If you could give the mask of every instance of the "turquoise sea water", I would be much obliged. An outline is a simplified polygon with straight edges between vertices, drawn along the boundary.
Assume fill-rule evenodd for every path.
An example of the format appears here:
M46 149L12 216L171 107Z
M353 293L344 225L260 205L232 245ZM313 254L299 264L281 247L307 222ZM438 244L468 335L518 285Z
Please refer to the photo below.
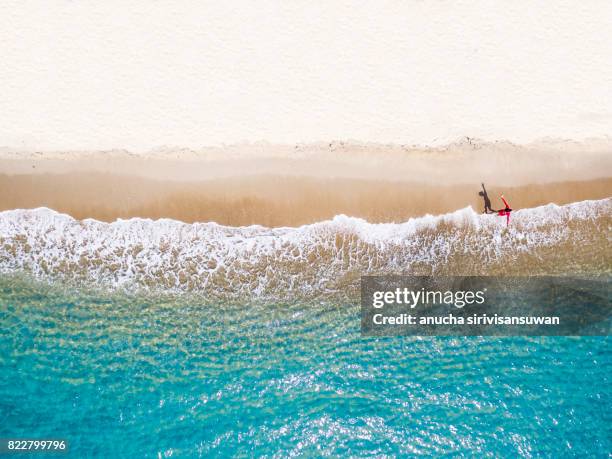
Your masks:
M480 457L608 457L612 450L611 342L609 338L360 338L359 306L350 304L213 304L191 297L145 297L90 293L0 276L0 437L60 437L70 441L70 457L167 457L266 456L270 457L460 455Z

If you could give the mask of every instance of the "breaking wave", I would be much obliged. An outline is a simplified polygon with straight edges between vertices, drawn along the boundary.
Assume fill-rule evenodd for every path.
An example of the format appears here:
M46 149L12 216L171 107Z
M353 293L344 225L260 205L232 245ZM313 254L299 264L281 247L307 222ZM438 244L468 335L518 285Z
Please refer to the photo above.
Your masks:
M445 215L414 218L400 224L375 224L342 215L330 220L295 228L227 227L212 223L189 224L169 219L153 220L136 218L107 223L90 219L79 220L46 208L0 212L0 273L26 273L40 279L58 280L111 289L201 293L212 298L277 298L314 297L331 294L352 296L357 292L359 276L364 274L515 275L609 272L612 265L609 234L612 221L612 198L596 201L585 201L559 206L553 204L514 212L508 228L504 218L479 214L469 207Z

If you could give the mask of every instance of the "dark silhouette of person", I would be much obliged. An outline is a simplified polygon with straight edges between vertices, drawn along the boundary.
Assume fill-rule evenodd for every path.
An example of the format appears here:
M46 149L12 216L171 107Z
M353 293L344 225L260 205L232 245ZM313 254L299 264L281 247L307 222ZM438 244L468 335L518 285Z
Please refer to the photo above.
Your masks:
M478 193L484 200L484 213L486 214L491 213L495 213L496 211L491 208L491 202L488 196L484 183L481 183L483 190Z

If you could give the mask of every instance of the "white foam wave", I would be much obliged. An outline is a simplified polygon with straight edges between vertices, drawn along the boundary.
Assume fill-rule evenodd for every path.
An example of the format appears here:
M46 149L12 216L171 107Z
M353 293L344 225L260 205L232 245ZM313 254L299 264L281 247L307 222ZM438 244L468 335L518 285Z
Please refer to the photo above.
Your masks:
M154 220L137 218L106 223L90 219L80 221L47 208L0 212L0 272L27 272L42 278L61 278L110 287L194 291L223 296L302 294L308 295L345 288L363 273L483 273L492 267L515 262L523 256L542 257L538 250L567 243L595 245L603 233L609 239L612 198L596 201L584 201L562 206L552 205L514 211L510 226L506 228L505 217L478 214L469 207L444 215L414 218L402 223L373 224L361 219L340 215L331 220L299 227L268 228L259 226L229 227L211 223L190 224L168 219Z

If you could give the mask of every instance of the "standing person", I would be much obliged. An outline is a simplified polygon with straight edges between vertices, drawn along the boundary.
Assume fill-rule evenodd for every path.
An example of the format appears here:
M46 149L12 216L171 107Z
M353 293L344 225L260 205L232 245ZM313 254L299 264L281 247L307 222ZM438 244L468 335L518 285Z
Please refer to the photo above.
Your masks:
M502 194L501 198L505 206L505 208L501 210L498 211L498 216L506 216L507 220L507 226L509 225L510 217L510 216L512 209Z
M495 213L495 212L491 207L491 202L488 196L484 183L481 183L483 191L478 192L479 196L483 197L484 201L484 213L486 214L491 213Z

